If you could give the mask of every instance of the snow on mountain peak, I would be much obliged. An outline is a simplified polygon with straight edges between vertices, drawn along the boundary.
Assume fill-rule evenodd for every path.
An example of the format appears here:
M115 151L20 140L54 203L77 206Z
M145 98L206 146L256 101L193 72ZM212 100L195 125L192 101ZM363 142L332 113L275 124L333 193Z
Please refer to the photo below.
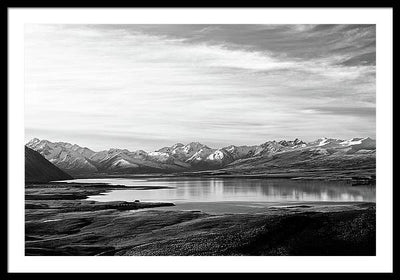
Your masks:
M33 145L39 143L41 140L37 138L34 138L30 140L27 144L28 145Z
M352 138L348 140L343 141L339 144L342 146L356 146L359 148L363 147L364 148L368 148L370 149L375 148L377 142L369 137L364 137L366 138Z
M87 161L86 157L90 155L95 152L88 149L81 148L80 146L64 142L51 142L47 140L40 140L34 137L26 146L38 152L48 160L54 164L61 169L68 172L82 172L93 172L97 171L96 167Z
M169 147L170 146L167 146L155 151L156 152L168 152L166 153L173 152L175 150L184 146L185 145L181 143L177 143L173 145Z
M342 146L347 146L358 145L362 143L362 138L352 138L348 140L346 140L342 142L341 143Z
M153 159L156 160L164 162L168 160L170 158L170 154L166 152L154 151L156 152L152 152L148 153L148 156Z
M248 146L238 146L232 145L218 149L214 149L198 142L193 142L186 144L177 143L169 147L165 147L153 152L148 153L142 150L131 152L125 149L112 149L96 152L85 147L83 148L76 144L71 144L63 142L52 142L35 138L29 141L26 146L41 153L44 157L65 171L77 174L92 173L104 170L127 170L133 168L150 168L160 170L171 168L171 170L180 170L188 168L209 168L213 169L226 166L239 160L247 161L271 159L275 155L300 151L306 154L311 151L311 155L324 156L347 154L357 154L373 155L375 151L375 140L368 137L343 140L324 137L311 142L306 143L297 138L293 140L268 141L260 145Z
M172 146L170 147L173 149L180 148L178 147L182 147L185 145L181 143L177 143Z
M222 151L218 150L208 156L207 159L212 160L222 160L224 157L224 153Z
M323 137L311 142L310 142L306 145L309 146L316 146L325 148L338 146L343 140L334 138Z
M329 143L329 140L326 138L321 138L323 139L319 142L318 146L323 146Z

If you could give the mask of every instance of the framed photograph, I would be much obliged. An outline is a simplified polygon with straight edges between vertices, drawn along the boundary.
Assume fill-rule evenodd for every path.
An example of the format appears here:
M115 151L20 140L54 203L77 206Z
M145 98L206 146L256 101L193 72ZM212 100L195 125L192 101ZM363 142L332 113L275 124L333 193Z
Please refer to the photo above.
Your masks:
M8 7L8 155L8 251L8 272L331 272L393 272L393 8L78 8L36 8Z

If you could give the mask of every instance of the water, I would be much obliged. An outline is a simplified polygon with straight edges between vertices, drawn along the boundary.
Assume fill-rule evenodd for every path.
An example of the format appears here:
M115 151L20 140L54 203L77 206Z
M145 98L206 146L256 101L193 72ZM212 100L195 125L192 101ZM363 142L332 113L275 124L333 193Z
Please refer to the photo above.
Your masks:
M123 185L135 188L113 190L101 195L91 196L87 199L98 201L132 201L136 200L145 201L154 201L173 202L177 206L173 209L200 210L208 212L253 212L266 206L276 203L311 202L375 202L375 186L352 186L350 182L340 181L274 179L226 178L164 178L157 178L142 178L138 179L124 178L86 179L67 180L63 182L92 183L105 183L113 185ZM151 187L153 189L145 189Z

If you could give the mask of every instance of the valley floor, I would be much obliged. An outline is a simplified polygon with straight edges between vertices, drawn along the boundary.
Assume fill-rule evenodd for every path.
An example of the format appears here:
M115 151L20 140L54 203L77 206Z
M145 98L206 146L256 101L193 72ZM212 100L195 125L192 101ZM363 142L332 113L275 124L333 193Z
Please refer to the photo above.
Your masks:
M99 184L75 184L54 183L50 184L26 184L25 219L25 255L209 255L375 255L375 203L300 203L266 207L263 214L209 214L198 211L181 211L173 210L172 203L116 202L97 202L85 200L89 195L100 194L119 187ZM158 208L142 210L140 209L162 207L162 211Z

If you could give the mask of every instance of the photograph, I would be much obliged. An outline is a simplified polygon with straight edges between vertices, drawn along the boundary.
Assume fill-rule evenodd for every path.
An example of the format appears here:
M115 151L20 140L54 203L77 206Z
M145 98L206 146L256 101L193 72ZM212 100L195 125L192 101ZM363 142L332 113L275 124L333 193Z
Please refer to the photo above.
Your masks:
M12 8L8 12L9 140L8 223L8 252L9 270L24 272L389 272L393 267L393 164L392 11L388 9L197 9L130 8L112 9Z
M25 29L25 218L25 255L320 255L375 255L375 165L376 157L375 134L375 51L376 33L373 25L80 25L26 24Z

